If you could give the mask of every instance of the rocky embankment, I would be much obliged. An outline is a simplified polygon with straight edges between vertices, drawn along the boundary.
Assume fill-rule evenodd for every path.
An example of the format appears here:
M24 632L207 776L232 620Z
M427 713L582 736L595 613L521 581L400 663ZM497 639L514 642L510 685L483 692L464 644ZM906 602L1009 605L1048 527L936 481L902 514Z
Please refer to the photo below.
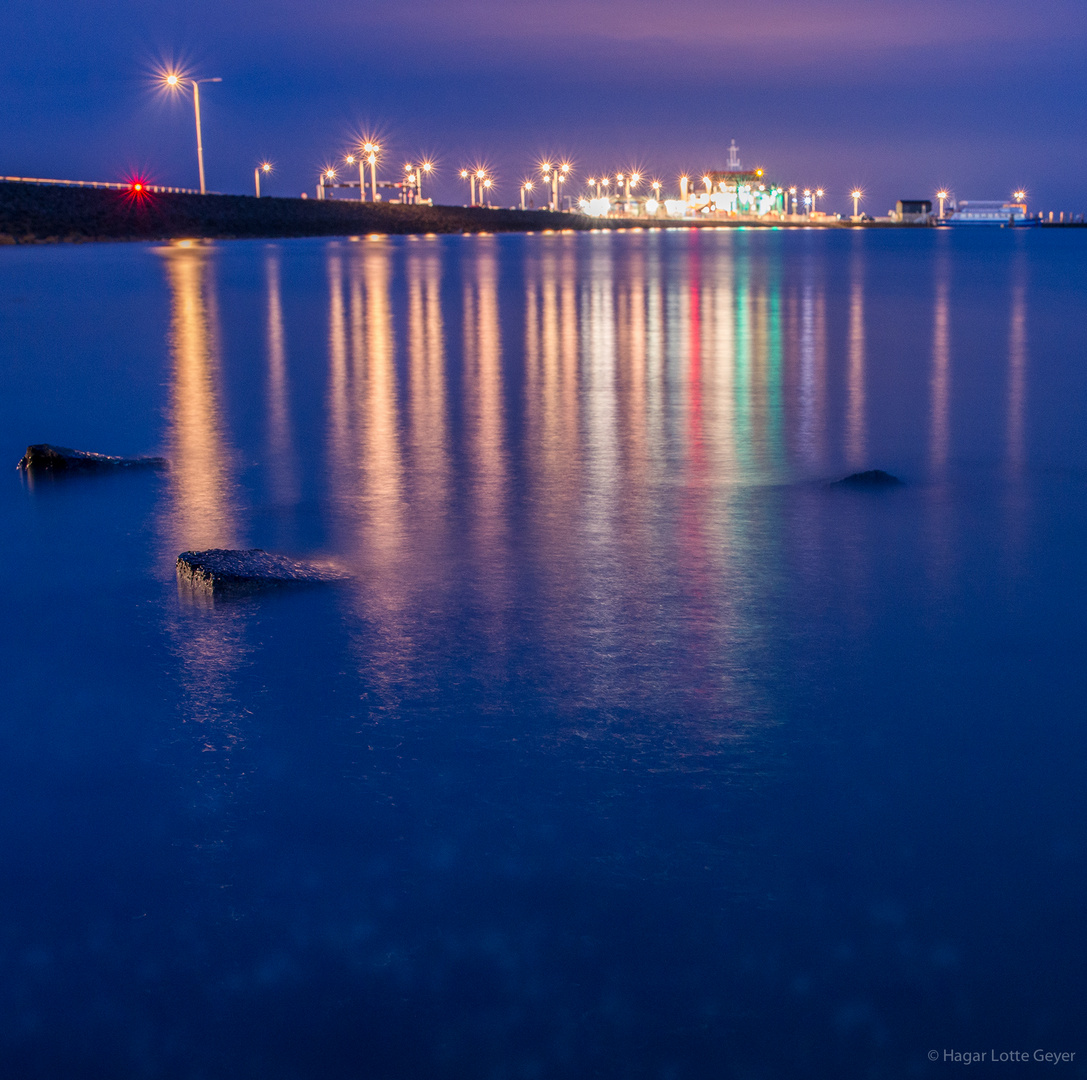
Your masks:
M262 198L228 195L147 194L139 198L121 191L0 182L0 243L78 242L100 240L147 240L189 238L262 238L336 235L485 232L513 232L592 228L600 225L578 214L475 208L364 203L341 200Z

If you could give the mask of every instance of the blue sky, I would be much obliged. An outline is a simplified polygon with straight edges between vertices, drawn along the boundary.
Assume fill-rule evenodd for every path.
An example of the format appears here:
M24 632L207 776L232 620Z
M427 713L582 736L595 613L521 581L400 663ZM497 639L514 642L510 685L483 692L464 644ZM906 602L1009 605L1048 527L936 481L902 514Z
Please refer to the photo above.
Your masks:
M1087 210L1087 6L1078 0L1041 0L1028 7L999 0L874 0L731 2L575 3L570 0L517 3L418 0L399 4L197 1L170 6L115 0L89 5L63 0L36 6L20 0L0 17L0 90L7 105L0 130L0 173L112 180L137 169L164 183L196 186L196 166L191 104L158 95L151 72L162 61L181 61L194 74L223 76L202 95L208 186L219 191L250 191L254 162L266 155L277 164L268 192L293 195L312 189L320 166L348 150L354 131L381 130L391 174L409 157L432 153L441 166L432 192L443 201L464 201L455 170L485 158L498 178L497 201L513 203L519 181L540 155L567 155L581 175L637 165L671 185L679 172L720 166L734 137L747 164L760 164L777 180L826 188L829 208L845 210L850 186L864 186L867 210L882 214L896 198L925 197L944 184L963 197L999 197L1025 185L1037 209Z

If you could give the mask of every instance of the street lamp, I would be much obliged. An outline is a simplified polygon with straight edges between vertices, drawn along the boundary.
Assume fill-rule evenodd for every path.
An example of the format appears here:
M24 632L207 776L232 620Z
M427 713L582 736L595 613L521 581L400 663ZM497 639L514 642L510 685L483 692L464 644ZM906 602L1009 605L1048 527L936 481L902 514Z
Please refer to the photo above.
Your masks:
M812 204L812 210L814 214L816 207L816 198L820 198L823 197L824 193L823 189L818 189L813 193Z
M795 216L796 214L797 192L797 188L794 186L789 188L789 196L791 197L792 205L792 215Z
M531 192L534 186L532 180L526 180L521 184L520 191L520 206L521 210L526 210L525 197L526 191Z
M805 213L810 216L810 213L813 205L811 195L811 189L804 189L803 193L804 199Z
M941 190L936 193L936 196L939 202L939 217L942 219L945 215L945 203L949 196L949 192L945 190Z
M851 197L853 200L854 205L853 214L854 219L859 218L859 201L864 193L859 189L854 189L851 193Z
M376 161L381 149L379 144L371 140L366 140L362 146L362 150L365 157L365 162L370 166L371 186L371 201L376 202L378 198L376 184ZM360 160L360 183L363 175L362 170L362 163Z
M418 201L422 203L421 181L424 174L429 179L431 173L433 169L433 163L428 160L423 160L416 168L416 196Z
M364 161L360 155L357 159L355 154L347 154L344 159L345 163L349 165L353 165L357 162L359 170L360 201L365 201L365 188Z
M459 172L461 178L469 181L470 191L470 206L475 206L475 198L474 175L470 173L468 169L463 169Z
M485 204L483 193L485 191L489 193L492 183L491 179L484 176L482 180L480 196L481 205L485 205L489 206L489 202Z
M264 161L259 164L254 170L255 191L255 195L258 200L261 196L260 187L260 181L261 173L268 174L272 171L272 166L270 162Z
M192 86L194 98L194 107L197 143L200 190L201 194L206 194L202 142L201 122L199 100L199 84L204 83L217 83L222 81L221 77L202 79L188 79L176 73L171 72L163 75L163 81L168 88L172 90L180 89L186 82Z
M660 197L662 184L659 180L655 180L651 183L651 187L654 193L654 197L659 201Z

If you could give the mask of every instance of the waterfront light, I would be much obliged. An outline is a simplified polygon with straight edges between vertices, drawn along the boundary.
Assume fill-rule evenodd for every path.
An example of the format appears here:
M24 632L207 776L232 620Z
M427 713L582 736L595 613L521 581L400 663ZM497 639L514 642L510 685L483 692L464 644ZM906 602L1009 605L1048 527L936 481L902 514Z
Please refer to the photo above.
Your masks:
M424 174L429 181L430 175L434 168L433 162L425 158L417 167L416 176L416 194L417 198L421 203L422 199L421 182Z
M521 210L526 210L526 202L525 200L526 192L531 192L534 187L532 180L524 180L520 187L520 204Z
M180 91L187 82L192 88L193 93L200 189L201 194L206 194L202 139L201 118L199 100L199 85L205 83L217 83L222 81L221 77L194 79L177 72L165 72L162 77L162 83L168 90Z
M702 181L706 188L706 192L710 193L712 189L712 179L709 175L705 175L702 177Z
M378 198L376 178L376 164L381 152L381 145L375 140L367 138L362 141L360 147L361 153L359 161L360 177L360 184L364 186L365 178L364 165L368 165L370 170L371 201L376 202ZM362 196L364 201L364 192L360 192Z
M262 161L254 170L255 192L255 197L259 199L261 197L260 184L260 178L262 173L268 175L272 170L272 164L267 161Z
M939 217L942 219L945 215L945 203L949 196L949 192L946 190L941 190L936 193L936 196L939 202Z
M853 212L853 218L859 218L859 202L863 195L863 192L859 189L854 189L851 193L851 197L853 200L854 205Z
M816 207L816 199L823 197L824 193L823 189L818 189L813 193L812 204L812 209L814 214Z

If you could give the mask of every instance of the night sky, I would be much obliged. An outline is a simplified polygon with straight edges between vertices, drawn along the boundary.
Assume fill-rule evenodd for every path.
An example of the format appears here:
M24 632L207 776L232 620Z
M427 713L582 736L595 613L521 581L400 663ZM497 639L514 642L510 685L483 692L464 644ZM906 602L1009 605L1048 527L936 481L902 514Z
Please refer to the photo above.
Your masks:
M775 0L759 3L646 0L592 3L410 0L400 4L205 1L166 5L128 0L20 2L6 7L0 22L1 173L9 175L118 180L137 171L163 184L197 185L191 103L158 94L152 72L164 62L179 62L194 75L224 78L202 93L208 187L222 192L249 192L255 162L267 155L278 168L265 193L291 195L312 190L320 168L349 150L353 132L378 131L390 149L386 177L399 172L405 159L429 152L441 168L430 193L446 203L466 201L455 170L482 158L497 175L496 203L513 204L519 182L541 155L570 157L579 175L637 166L674 187L677 173L724 166L729 139L737 139L745 166L762 165L773 180L827 189L827 209L847 211L850 186L864 187L868 212L882 215L897 198L925 198L945 184L961 198L1001 198L1023 185L1034 210L1087 209L1087 7L1082 0L841 0L829 3Z

